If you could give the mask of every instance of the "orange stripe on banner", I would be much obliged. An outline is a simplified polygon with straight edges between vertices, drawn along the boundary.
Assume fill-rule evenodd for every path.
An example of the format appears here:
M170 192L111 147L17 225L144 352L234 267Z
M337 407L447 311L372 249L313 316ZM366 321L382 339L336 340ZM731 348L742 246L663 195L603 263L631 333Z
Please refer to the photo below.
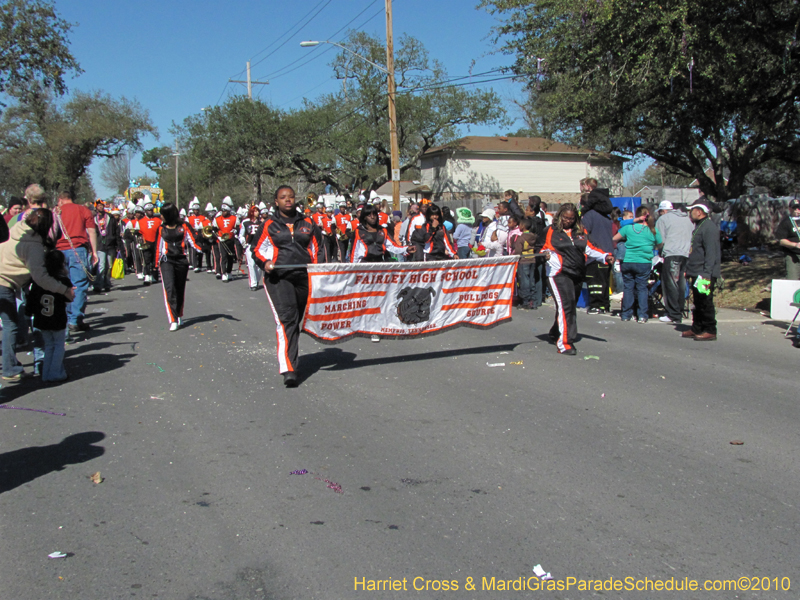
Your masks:
M512 305L512 299L505 300L495 300L472 303L467 302L447 305L442 306L442 310L450 310L464 308L475 308L499 306L508 306Z
M310 314L306 316L306 320L315 322L322 321L333 321L343 319L352 318L365 315L380 314L382 310L379 308L371 308L367 309L346 312L326 314L314 315Z
M308 303L311 304L334 302L356 298L369 297L382 297L386 295L386 292L361 292L357 293L347 294L342 295L321 297L313 298L309 298Z
M470 270L490 268L514 268L517 263L495 263L471 266L451 267L425 268L423 267L419 268L387 269L384 271L361 269L356 269L336 271L327 271L313 272L309 269L309 276L334 275L358 273L374 273L378 272L387 273L403 273L429 271L442 271L449 270L453 271L462 270Z
M446 293L473 292L493 290L496 289L507 289L513 287L513 284L492 284L494 285L482 286L467 287L449 288L443 288L442 292Z

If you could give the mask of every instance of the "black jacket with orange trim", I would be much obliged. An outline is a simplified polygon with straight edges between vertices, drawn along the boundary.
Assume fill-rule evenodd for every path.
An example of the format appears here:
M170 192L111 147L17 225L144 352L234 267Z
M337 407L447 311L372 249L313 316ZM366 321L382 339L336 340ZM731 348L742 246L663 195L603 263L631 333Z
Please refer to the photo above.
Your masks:
M551 226L546 229L540 248L538 240L536 246L538 252L549 252L551 256L546 265L546 276L554 276L561 273L577 277L584 277L586 273L586 256L590 257L604 262L610 254L602 251L590 243L585 233L574 234L564 231L557 231Z
M311 218L297 210L293 217L284 217L279 213L268 218L257 230L251 247L254 260L258 267L264 269L266 261L272 261L277 266L292 264L304 264L326 262L324 246L320 229Z

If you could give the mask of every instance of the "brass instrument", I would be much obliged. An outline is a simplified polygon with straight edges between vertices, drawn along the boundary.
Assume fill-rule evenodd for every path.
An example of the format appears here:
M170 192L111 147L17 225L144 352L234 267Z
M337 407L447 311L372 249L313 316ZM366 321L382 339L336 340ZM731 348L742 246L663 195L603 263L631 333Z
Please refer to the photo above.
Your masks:
M142 250L149 250L153 245L152 243L145 241L141 233L137 231L134 231L134 236L136 241L136 245L137 249Z
M231 239L232 235L230 232L226 232L221 235L220 238L223 241L227 241Z
M204 238L210 239L214 237L214 231L212 226L211 225L207 225L202 228L201 232Z

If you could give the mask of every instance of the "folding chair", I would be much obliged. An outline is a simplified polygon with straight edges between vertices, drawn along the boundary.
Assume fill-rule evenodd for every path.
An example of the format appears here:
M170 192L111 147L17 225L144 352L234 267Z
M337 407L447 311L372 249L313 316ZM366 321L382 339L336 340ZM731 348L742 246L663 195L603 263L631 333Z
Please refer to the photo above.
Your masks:
M800 302L794 302L790 303L790 307L795 307L798 309L795 315L785 333L784 338L789 337L790 332L792 328L798 320L798 317L800 317Z

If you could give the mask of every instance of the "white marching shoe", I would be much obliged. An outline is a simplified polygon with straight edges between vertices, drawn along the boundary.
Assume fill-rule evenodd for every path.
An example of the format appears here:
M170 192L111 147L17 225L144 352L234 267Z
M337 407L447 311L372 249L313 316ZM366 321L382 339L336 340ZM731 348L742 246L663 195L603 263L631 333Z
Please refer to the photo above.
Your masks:
M222 281L225 282L229 281L229 275L227 274L223 274L222 277Z
M144 274L138 272L137 277L139 280L143 280L144 278Z
M169 330L172 332L177 331L179 328L179 322L172 322Z

